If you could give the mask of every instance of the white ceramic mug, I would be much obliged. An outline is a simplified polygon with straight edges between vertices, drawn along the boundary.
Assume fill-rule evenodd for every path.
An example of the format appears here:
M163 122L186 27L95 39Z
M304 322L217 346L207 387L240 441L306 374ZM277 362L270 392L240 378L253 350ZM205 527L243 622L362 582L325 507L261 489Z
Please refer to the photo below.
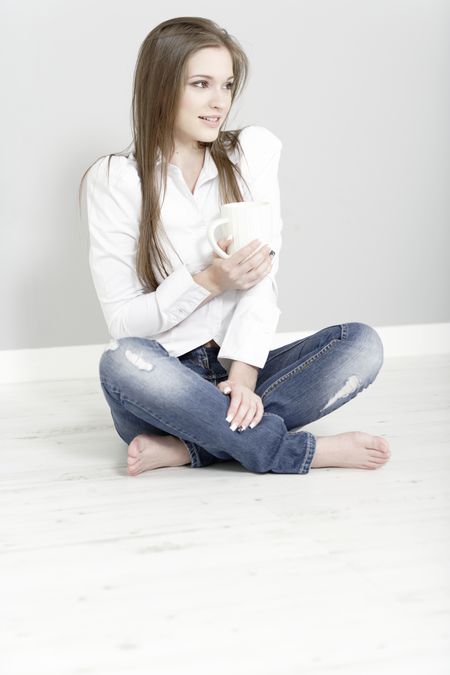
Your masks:
M227 258L241 248L255 239L260 239L262 246L269 244L272 232L272 210L270 202L263 202L246 201L223 204L220 209L221 217L213 220L208 227L208 239L214 251L222 258ZM219 247L216 237L216 229L222 225L222 239L232 235L233 239L228 247L227 252Z

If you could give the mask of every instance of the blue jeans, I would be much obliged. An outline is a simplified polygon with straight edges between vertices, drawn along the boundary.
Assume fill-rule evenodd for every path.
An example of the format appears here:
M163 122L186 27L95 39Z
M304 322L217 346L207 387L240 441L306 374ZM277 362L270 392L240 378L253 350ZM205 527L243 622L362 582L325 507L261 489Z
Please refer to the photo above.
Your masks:
M293 431L323 417L352 399L374 381L383 363L383 345L377 332L367 324L352 322L324 328L312 335L270 351L264 367L259 370L255 391L262 399L265 414L256 427L232 432L226 418L231 396L221 393L216 384L229 378L227 372L217 360L218 348L200 346L181 356L171 356L159 342L150 338L128 337L119 339L103 352L99 365L100 381L117 433L128 445L137 434L173 435L181 440L188 449L192 467L203 467L218 461L237 460L244 468L257 473L308 473L316 448L316 437L308 431Z

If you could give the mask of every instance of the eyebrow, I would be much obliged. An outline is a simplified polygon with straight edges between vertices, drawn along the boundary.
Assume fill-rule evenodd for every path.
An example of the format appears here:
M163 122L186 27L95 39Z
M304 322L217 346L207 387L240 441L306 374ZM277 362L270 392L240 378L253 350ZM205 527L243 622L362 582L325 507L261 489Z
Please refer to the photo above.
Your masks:
M213 80L214 78L208 75L200 74L196 74L198 75L193 75L188 78L190 79L194 77L203 77L210 80ZM231 80L229 79L234 79L234 75L233 75L229 77L228 77L226 81Z

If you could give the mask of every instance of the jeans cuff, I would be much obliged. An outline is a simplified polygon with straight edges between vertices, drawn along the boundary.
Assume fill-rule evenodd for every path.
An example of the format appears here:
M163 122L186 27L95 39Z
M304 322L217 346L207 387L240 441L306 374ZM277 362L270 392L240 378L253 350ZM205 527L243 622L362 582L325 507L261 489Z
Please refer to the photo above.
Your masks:
M305 458L301 467L298 473L301 474L306 474L309 472L310 468L316 449L316 437L312 433L308 432L303 432L307 435L306 450Z
M232 456L226 456L222 458L214 456L198 444L179 438L185 445L189 453L191 461L191 467L196 468L205 467L218 462L223 462L231 460Z
M190 458L192 467L196 468L201 466L201 464L198 453L196 449L195 444L189 441L180 438L179 440L185 445L189 453Z

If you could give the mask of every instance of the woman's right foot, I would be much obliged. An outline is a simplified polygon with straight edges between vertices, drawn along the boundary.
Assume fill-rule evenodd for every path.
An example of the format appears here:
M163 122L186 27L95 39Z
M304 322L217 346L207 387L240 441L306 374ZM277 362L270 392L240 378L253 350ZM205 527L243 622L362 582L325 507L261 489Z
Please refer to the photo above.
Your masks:
M136 475L145 471L158 468L182 466L191 463L190 456L186 446L179 438L169 435L159 435L142 433L135 437L128 446L128 475Z
M372 436L363 432L346 432L331 436L316 437L316 450L310 468L336 467L349 468L375 469L385 464L390 458L389 444L385 438L378 436Z

